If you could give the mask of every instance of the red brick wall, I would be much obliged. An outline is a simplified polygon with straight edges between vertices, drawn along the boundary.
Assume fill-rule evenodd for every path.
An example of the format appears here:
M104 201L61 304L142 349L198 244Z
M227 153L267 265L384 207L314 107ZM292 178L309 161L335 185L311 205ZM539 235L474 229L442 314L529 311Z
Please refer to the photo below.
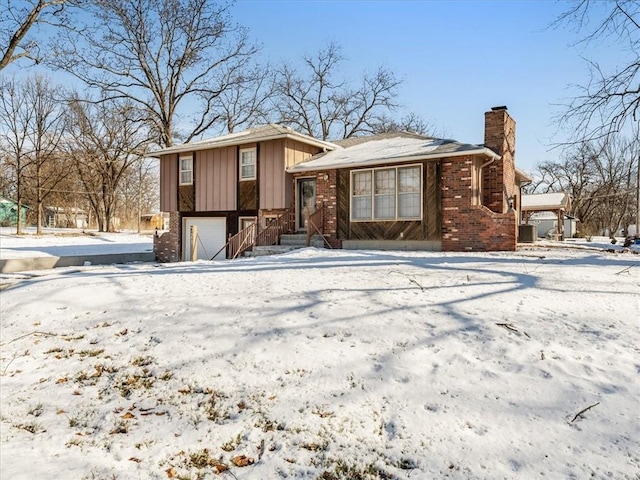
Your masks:
M170 212L169 231L154 235L154 244L153 248L156 256L156 260L161 263L173 262L177 262L181 260L180 240L181 230L181 221L179 212Z
M483 173L483 204L491 210L498 213L506 212L508 208L508 197L516 195L515 174L515 121L509 115L506 109L494 110L485 113L485 126L484 145L503 157L485 167Z
M442 251L514 251L516 247L516 212L496 213L483 206L472 205L472 180L471 169L473 165L473 156L444 159L441 164L442 172Z
M303 177L316 177L316 204L319 206L324 205L324 220L323 224L324 236L333 248L341 248L341 241L337 237L337 170L332 170L328 171L306 172L294 176L294 185L296 178Z

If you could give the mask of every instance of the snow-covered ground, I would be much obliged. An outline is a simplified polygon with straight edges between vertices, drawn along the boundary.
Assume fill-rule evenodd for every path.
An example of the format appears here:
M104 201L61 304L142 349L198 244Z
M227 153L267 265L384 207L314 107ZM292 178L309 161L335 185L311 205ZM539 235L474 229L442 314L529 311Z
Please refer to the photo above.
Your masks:
M80 267L2 276L0 355L1 446L0 479L187 479L216 478L243 479L387 479L640 478L640 255L615 247L610 253L595 244L537 245L512 253L446 253L302 250L285 255L232 261Z
M15 227L0 227L0 259L31 258L54 256L95 255L114 253L136 253L153 251L153 239L151 234L143 235L132 233L106 233L76 229L45 229L44 235L36 236L34 229L27 229L25 234L20 236L15 235Z

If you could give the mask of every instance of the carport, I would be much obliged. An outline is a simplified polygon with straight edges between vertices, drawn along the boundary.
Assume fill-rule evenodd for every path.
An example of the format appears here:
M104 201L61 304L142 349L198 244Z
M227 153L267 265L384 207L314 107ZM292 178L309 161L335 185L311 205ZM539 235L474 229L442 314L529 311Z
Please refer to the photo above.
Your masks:
M557 218L557 232L555 236L555 240L564 240L564 220L565 214L571 209L571 196L565 192L559 192L557 193L531 194L522 196L521 205L522 219L524 223L528 225L530 220L531 214L535 212L553 212Z

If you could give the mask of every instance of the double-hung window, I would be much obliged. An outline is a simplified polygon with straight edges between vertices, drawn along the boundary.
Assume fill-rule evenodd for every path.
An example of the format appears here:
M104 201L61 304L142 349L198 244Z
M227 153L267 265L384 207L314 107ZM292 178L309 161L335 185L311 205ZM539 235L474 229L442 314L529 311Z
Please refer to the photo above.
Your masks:
M256 148L251 148L247 149L240 149L240 180L252 180L256 179Z
M180 185L192 185L193 181L193 158L190 156L182 156L179 158L180 172Z
M422 201L421 184L422 171L421 166L394 167L390 167L353 171L351 182L351 220L356 221L379 221L412 220L420 219L422 215L421 205Z

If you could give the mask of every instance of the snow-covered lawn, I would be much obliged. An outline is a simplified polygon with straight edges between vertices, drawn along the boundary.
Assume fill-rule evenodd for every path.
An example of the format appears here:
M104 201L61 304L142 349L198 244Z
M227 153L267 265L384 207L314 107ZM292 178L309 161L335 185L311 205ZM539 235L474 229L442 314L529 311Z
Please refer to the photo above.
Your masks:
M117 253L131 253L148 252L153 250L153 239L151 234L145 235L125 232L121 233L109 233L90 231L83 232L79 229L45 229L44 235L36 236L33 228L27 229L24 235L19 236L15 235L15 227L0 227L0 259L31 258L54 256L95 255Z
M232 261L71 268L2 276L0 359L1 441L0 479L190 479L213 478L246 479L427 479L640 478L640 255L587 248L553 248L540 245L514 253L483 254L304 250L280 256Z

